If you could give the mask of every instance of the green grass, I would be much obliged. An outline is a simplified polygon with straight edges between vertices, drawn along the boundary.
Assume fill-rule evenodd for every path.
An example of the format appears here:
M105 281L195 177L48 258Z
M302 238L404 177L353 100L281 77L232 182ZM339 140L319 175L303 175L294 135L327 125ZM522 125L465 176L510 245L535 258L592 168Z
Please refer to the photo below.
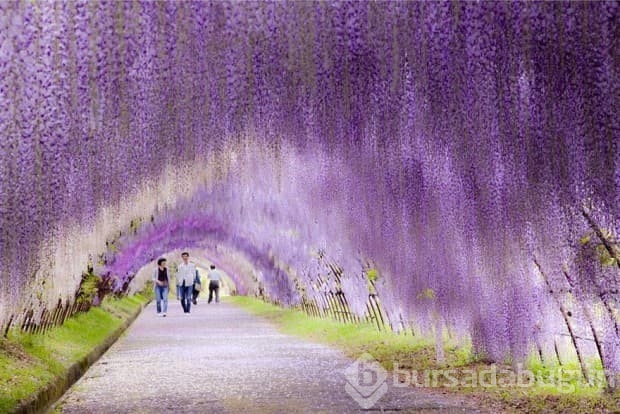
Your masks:
M492 366L477 359L472 355L470 343L457 346L448 341L445 348L446 362L442 367L438 366L435 360L434 342L431 338L378 331L374 325L363 324L359 325L344 324L333 320L313 318L299 310L281 308L250 297L235 296L223 299L228 302L237 305L258 316L273 322L281 332L314 341L330 345L341 350L350 357L355 359L365 352L369 353L386 369L393 372L394 364L398 363L399 370L404 370L410 373L414 370L452 369L460 379L472 372L478 374ZM443 387L440 391L464 394L483 405L493 407L500 411L538 413L560 412L567 413L620 413L620 392L613 395L605 393L601 388L584 386L577 376L568 380L563 387L535 386L525 388L516 386L508 387L470 387L460 384L456 387ZM544 366L538 362L532 360L524 369L531 370L534 374L549 378L559 367ZM562 367L578 371L578 363ZM510 366L498 364L498 369L510 369ZM567 392L568 387L572 387L571 392ZM421 377L418 383L424 383Z
M16 409L20 401L27 400L56 378L63 375L71 365L86 357L92 350L103 343L113 333L137 310L149 299L143 295L121 298L106 298L100 307L93 307L88 312L78 314L69 319L61 326L55 327L43 334L30 334L15 330L10 331L6 338L0 339L0 412L10 412Z
M4 413L13 411L16 407L18 401L35 393L39 389L54 378L57 366L50 366L28 354L18 345L3 338L0 343L0 412Z
M414 367L421 369L435 367L435 356L434 343L431 339L418 336L396 334L390 331L379 331L374 324L345 324L329 319L322 319L310 317L300 310L281 308L250 297L238 296L232 296L224 300L239 306L256 315L267 319L275 323L283 333L289 334L315 341L335 346L345 352L348 356L356 358L364 352L368 352L387 369L392 369L395 361L399 362L399 367L409 368ZM451 348L452 352L447 357L449 366L456 366L464 364L463 349Z

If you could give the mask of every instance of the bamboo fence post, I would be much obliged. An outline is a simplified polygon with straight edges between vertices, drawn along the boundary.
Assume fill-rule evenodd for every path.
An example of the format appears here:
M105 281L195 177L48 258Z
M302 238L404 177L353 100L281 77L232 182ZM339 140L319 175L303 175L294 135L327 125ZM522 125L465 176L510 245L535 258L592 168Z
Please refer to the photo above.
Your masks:
M383 312L382 312L378 296L376 294L373 296L373 300L377 309L377 312L379 316L379 320L381 321L381 324L385 330L385 320L383 316Z
M557 335L554 335L554 351L557 359L560 366L563 366L563 364L558 347L557 340Z
M3 337L5 338L7 337L14 318L14 316L12 313L5 327L4 328Z
M337 321L342 322L343 322L342 318L342 314L337 301L334 296L336 295L331 291L330 290L328 297L330 305L333 309L333 312Z
M381 331L382 327L379 321L375 308L373 304L374 298L374 294L369 294L369 299L367 303L367 307L368 305L372 311L373 317L374 320L377 325L378 330Z
M32 312L32 310L30 310L26 312L24 319L21 326L21 330L25 332L27 332L27 331L29 327L30 319Z
M545 282L546 286L547 286L552 297L558 306L567 327L573 345L575 349L582 372L582 374L587 383L589 381L589 377L584 359L581 353L576 337L569 319L568 313L565 308L561 300L557 296L546 275L543 271L538 261L534 257L534 262ZM556 351L557 353L557 346Z
M614 382L614 379L605 367L606 358L603 350L601 341L597 332L595 328L592 316L589 310L585 304L578 300L584 313L594 340L595 344L603 369L608 385L609 383L610 388ZM574 287L569 278L566 272L563 272L567 282L573 291Z
M45 328L45 321L46 323L47 313L48 313L46 308L44 308L41 313L41 318L40 316L39 322L34 328L34 333L37 334L44 332Z

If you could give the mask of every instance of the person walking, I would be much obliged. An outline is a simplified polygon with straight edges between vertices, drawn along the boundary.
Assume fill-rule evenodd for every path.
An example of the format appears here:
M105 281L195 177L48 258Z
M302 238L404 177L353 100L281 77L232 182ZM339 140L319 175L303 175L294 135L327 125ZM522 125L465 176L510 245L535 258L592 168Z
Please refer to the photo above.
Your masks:
M192 299L192 303L197 306L197 298L202 288L200 275L198 269L196 269L195 277L193 285Z
M177 280L177 296L180 298L184 313L189 315L192 301L192 294L195 275L196 271L196 267L194 263L189 261L189 253L184 251L181 255L182 259L182 263L178 266L176 278Z
M157 267L154 272L153 278L154 284L156 302L157 314L166 317L168 304L169 280L167 268L167 262L165 258L160 258L157 262Z
M209 294L208 303L211 303L215 293L215 302L219 304L219 292L221 276L218 271L215 270L215 265L212 264L210 267L210 270L208 274L209 284Z

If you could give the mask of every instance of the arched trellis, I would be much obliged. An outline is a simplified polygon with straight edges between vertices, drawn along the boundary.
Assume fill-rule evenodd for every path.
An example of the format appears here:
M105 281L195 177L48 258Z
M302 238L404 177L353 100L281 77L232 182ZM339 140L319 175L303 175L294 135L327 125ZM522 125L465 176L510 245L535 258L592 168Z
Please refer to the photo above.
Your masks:
M361 280L368 284L366 311L361 315L352 311L342 288L342 270L333 259L329 259L324 251L317 251L315 256L316 284L303 284L295 275L295 271L268 252L262 252L245 239L238 237L231 237L223 230L215 218L207 217L198 221L195 215L192 220L174 224L164 221L160 224L153 218L147 221L140 218L130 222L126 234L120 233L118 238L106 241L108 251L99 255L85 273L74 298L63 304L61 299L53 309L43 308L38 317L32 309L26 309L20 314L12 315L3 330L5 335L11 327L18 327L25 332L40 333L63 322L75 313L88 310L94 304L98 304L106 294L121 295L126 293L134 277L142 267L169 251L181 247L198 253L198 262L205 258L210 262L218 263L234 281L238 293L256 295L265 300L281 304L282 291L273 291L282 287L282 282L278 283L278 279L284 280L284 286L293 289L288 296L297 298L296 302L287 302L288 306L298 306L311 316L332 318L345 323L357 323L363 320L376 324L378 329L386 329L386 324L378 297L372 281L363 276ZM96 278L98 292L88 298L83 297L83 287L89 277ZM240 272L235 269L240 260L246 260L248 272ZM276 274L275 279L256 278L256 275Z
M618 2L302 2L293 6L280 2L44 2L0 1L0 306L2 319L21 326L24 321L7 317L23 304L28 326L34 326L58 304L58 291L65 311L87 267L88 257L104 250L103 242L127 236L127 221L159 211L174 211L180 198L194 199L200 187L222 186L188 210L200 211L209 202L229 215L222 228L240 238L233 244L267 272L265 290L282 303L296 303L300 297L286 268L294 268L300 281L314 260L305 250L326 251L345 275L363 273L348 260L368 256L382 269L377 284L390 324L404 326L413 320L428 327L431 314L440 313L459 333L473 335L476 349L495 360L523 359L534 330L547 343L566 333L568 322L587 330L588 321L571 321L566 304L595 317L604 363L615 376L620 372L618 329L619 150L615 61ZM171 226L193 218L182 213ZM122 291L125 273L117 279Z

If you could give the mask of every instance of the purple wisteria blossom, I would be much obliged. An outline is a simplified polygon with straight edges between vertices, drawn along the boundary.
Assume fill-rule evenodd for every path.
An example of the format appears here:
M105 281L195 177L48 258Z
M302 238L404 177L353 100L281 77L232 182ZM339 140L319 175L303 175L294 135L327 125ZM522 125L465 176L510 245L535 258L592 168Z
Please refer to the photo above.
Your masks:
M83 272L93 264L119 293L138 270L159 255L180 248L200 248L230 272L242 293L260 293L289 306L312 301L321 309L331 308L330 295L343 295L354 314L368 312L369 295L376 294L391 328L430 331L446 326L472 342L475 351L495 360L523 361L534 346L543 360L554 360L558 342L575 332L600 345L597 350L578 341L571 344L580 357L600 356L609 381L620 374L618 316L620 309L620 152L617 59L618 2L324 2L239 1L29 2L13 0L0 3L0 328L31 310L36 316L59 301L73 301ZM378 277L372 288L366 277L369 262Z

